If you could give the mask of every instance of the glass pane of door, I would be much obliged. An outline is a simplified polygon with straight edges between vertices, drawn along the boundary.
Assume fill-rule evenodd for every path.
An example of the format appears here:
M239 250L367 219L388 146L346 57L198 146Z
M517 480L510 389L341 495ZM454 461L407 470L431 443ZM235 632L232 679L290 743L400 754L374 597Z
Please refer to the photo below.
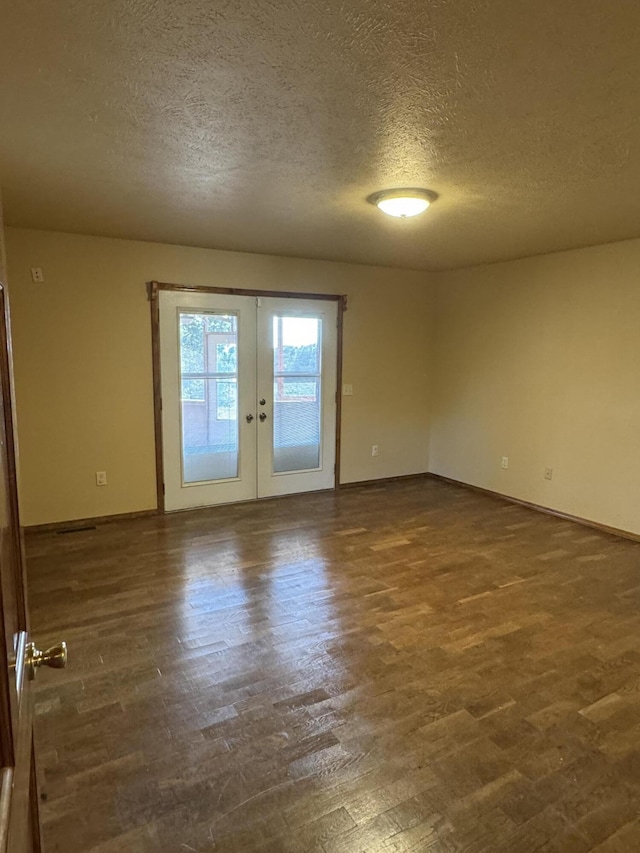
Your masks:
M238 429L238 332L237 315L230 313L196 313L179 311L182 475L183 485L237 478L239 458Z
M273 473L280 473L316 469L320 468L321 424L321 405L322 383L321 379L322 319L315 317L276 315L273 320Z

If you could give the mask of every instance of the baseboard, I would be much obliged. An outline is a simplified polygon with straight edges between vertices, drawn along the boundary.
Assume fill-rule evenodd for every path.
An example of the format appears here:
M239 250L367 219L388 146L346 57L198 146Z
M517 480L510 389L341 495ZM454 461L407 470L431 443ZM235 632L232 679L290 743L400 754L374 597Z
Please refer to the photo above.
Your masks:
M341 483L337 486L339 490L354 488L362 486L381 485L392 482L426 478L430 476L427 472L420 472L420 473L392 476L384 478L379 478L345 483Z
M70 530L85 527L102 525L115 522L166 514L157 509L76 519L33 525L24 526L23 530L27 533L55 532L65 530ZM415 474L401 475L392 477L338 484L337 489L345 489L404 480L424 478L430 476L425 472ZM303 494L317 494L318 492L304 492L291 495L282 495L239 502L237 503L254 503L258 500L272 500L285 497L298 497ZM214 508L204 506L202 507L189 507L182 510L177 510L166 513L194 511ZM334 491L333 489L321 490L327 492ZM223 506L230 506L230 503Z
M33 525L23 526L25 533L55 532L65 530L71 530L86 527L92 527L105 524L122 521L146 517L156 516L159 514L157 509L140 511L69 520Z
M339 490L350 489L365 486L384 485L388 483L421 479L433 479L495 498L509 503L516 504L549 515L580 524L605 533L640 543L640 535L623 529L617 528L507 495L491 490L430 472L422 472L339 484ZM22 527L25 533L55 532L105 524L139 518L156 516L160 514L157 509L147 510L47 523Z
M586 519L567 513L510 496L474 485L433 473L429 473L428 477L515 504L546 514L570 521L598 530L605 533L637 542L640 542L640 535L632 532L602 524L592 520Z

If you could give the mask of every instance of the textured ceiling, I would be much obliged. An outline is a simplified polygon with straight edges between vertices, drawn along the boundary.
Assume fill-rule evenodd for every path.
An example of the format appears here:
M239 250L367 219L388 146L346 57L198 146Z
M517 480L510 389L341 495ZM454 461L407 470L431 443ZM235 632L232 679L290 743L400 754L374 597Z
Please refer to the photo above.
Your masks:
M289 0L26 0L4 5L0 35L0 175L8 224L211 247L427 269L442 269L640 236L640 3L625 0ZM369 193L385 187L423 185L441 196L425 215L412 220L389 219L364 201Z

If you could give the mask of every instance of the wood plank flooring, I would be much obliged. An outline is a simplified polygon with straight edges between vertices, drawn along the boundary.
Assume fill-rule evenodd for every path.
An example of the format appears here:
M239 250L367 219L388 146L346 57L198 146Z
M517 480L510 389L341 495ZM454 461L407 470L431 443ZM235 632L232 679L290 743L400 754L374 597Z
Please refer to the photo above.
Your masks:
M38 673L36 737L47 853L181 853L188 851L235 853L402 853L611 852L640 850L640 545L437 481L423 479L124 522L73 534L32 534L27 543L33 634L41 647L65 637L71 650L69 668Z

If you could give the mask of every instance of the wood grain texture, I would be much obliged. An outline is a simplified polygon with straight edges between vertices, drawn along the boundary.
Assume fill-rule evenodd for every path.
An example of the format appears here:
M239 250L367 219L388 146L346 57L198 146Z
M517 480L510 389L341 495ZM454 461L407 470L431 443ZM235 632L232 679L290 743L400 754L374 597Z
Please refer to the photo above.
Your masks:
M0 649L0 767L2 771L2 784L0 788L0 851L10 853L37 853L41 850L37 783L33 750L33 697L26 669L29 620L28 616L24 549L18 505L13 383L9 306L4 286L0 283ZM0 267L4 248L0 233Z
M38 674L36 743L46 802L43 806L46 850L84 853L204 851L290 853L452 853L508 853L635 850L640 847L640 575L640 545L433 479L418 479L116 523L65 537L45 533L27 537L33 626L42 647L65 636L71 657L66 671Z
M340 481L342 446L341 436L342 430L342 400L343 366L344 326L344 314L347 309L347 295L342 295L339 299L337 315L336 390L335 444L335 464L334 489L340 488Z
M162 412L162 392L161 369L160 340L160 320L158 286L156 282L149 282L148 291L151 314L152 366L153 376L154 430L156 477L156 499L158 512L165 512L164 480L163 435Z
M627 530L603 524L597 521L584 518L549 507L534 503L498 492L433 473L429 473L425 476L444 482L459 486L496 498L564 519L617 536L634 541L640 542L640 535Z
M311 293L295 291L277 291L264 289L206 286L152 281L148 284L149 294L154 294L161 290L198 293L226 294L230 295L263 297L292 298L310 300L335 301L341 302L346 298L340 294L320 293Z
M97 525L109 524L115 522L158 515L160 511L156 509L151 509L132 512L82 518L63 521L50 522L42 524L30 525L24 528L24 532L30 535L37 533L50 532L74 532L83 527L93 527Z

